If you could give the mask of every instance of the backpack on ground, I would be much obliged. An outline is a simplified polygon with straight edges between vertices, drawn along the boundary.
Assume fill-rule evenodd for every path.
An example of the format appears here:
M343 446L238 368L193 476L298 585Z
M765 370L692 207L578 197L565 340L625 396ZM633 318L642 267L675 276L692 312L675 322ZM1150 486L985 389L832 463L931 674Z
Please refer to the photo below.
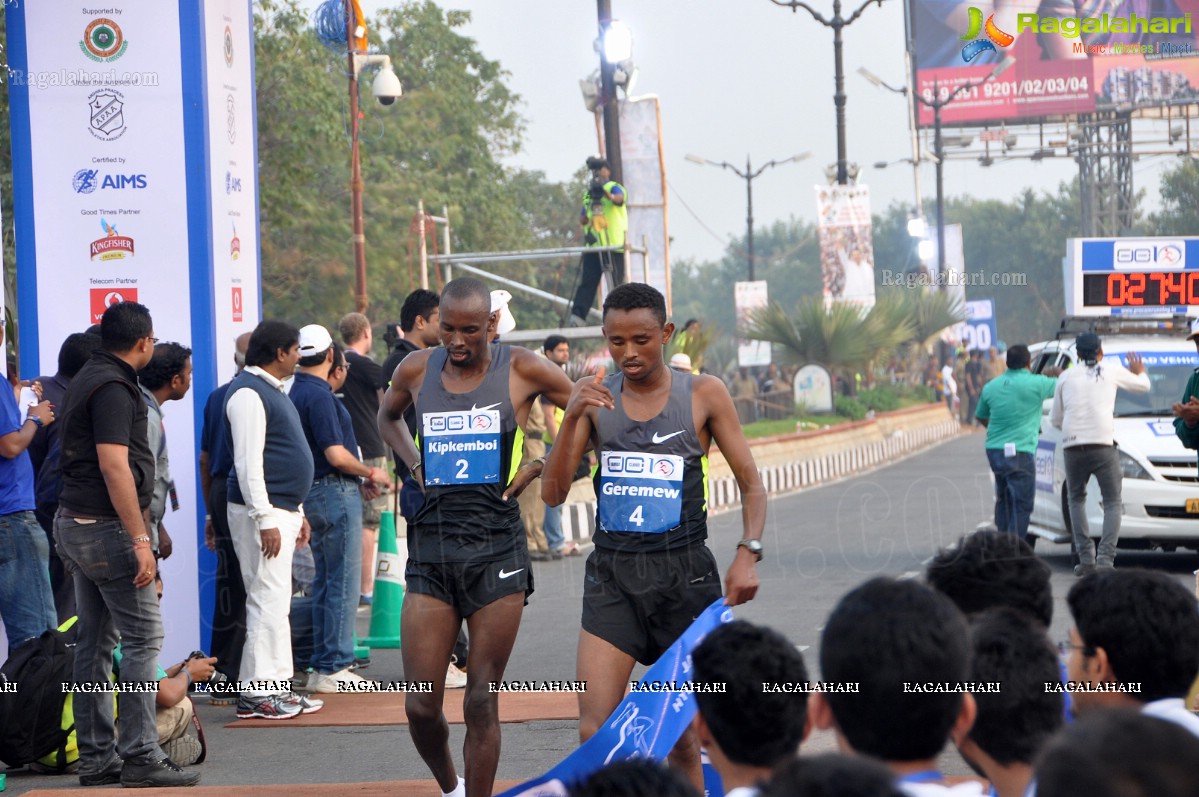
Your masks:
M22 766L60 750L65 759L67 739L74 727L63 728L65 695L60 684L73 680L74 648L68 645L64 631L50 630L19 645L0 669L0 760L11 766Z

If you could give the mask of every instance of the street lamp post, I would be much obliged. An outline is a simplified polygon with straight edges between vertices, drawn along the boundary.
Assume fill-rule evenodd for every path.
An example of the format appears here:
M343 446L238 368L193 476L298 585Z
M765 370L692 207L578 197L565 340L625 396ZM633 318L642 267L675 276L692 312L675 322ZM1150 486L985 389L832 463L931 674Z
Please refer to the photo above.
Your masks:
M912 93L913 98L926 107L932 109L934 116L934 148L933 157L935 165L937 228L937 258L938 276L943 275L945 268L945 233L943 183L944 147L941 110L956 99L962 92L973 89L1000 75L1014 63L1015 59L1008 57L994 67L990 73L978 80L960 84L943 98L940 95L939 82L934 81L932 99L928 99L915 92ZM908 94L908 87L900 88L890 86L867 70L863 68L858 71L868 80L876 85L901 94Z
M363 181L361 172L359 138L358 68L355 62L358 55L355 39L356 22L353 3L345 3L347 46L349 66L349 111L351 123L351 178L350 182L352 235L355 269L355 305L357 313L365 313L369 303L367 294L365 244L363 212Z
M845 186L849 181L846 148L846 132L845 115L846 95L844 89L844 79L842 45L842 29L855 22L871 3L876 3L881 7L883 0L867 0L847 18L841 16L841 0L834 0L832 19L827 19L802 0L770 0L776 5L789 8L794 12L799 8L803 8L818 22L826 27L832 28L834 32L835 91L834 100L836 110L837 154L836 183Z
M771 160L756 170L752 169L750 159L747 154L745 170L742 171L728 162L716 162L694 155L689 154L685 156L685 160L702 165L713 165L730 170L746 181L747 201L747 253L748 277L749 281L755 281L754 264L753 221L752 198L752 181L768 169L775 166L801 161L811 156L809 151L781 160Z
M599 41L601 94L605 147L604 156L608 162L612 178L618 182L622 181L622 163L620 142L619 107L617 102L615 72L617 63L624 59L612 51L616 44L608 45L609 33L615 30L623 38L627 32L620 23L613 24L610 0L597 0L597 11L600 34ZM619 46L632 43L622 41Z

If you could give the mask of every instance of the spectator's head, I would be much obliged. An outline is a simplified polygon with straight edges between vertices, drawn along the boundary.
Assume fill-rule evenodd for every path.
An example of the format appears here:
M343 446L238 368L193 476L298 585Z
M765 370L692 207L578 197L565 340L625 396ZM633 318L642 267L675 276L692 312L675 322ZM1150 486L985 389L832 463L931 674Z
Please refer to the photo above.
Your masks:
M463 368L477 365L487 357L488 344L496 337L500 314L498 310L493 312L491 292L483 282L471 277L461 277L447 283L441 295L439 334L441 344L447 349L449 366Z
M343 343L347 346L353 346L361 341L369 351L372 341L372 330L370 322L363 313L353 312L343 316L338 323L338 331Z
M964 618L948 598L915 581L879 577L870 580L845 595L832 612L822 632L820 658L822 679L833 684L858 684L858 692L813 693L811 707L815 727L835 729L842 741L855 751L894 763L924 762L934 760L951 735L964 735L973 721L975 706L970 693L923 690L922 685L965 682L969 666L968 631Z
M158 397L160 402L181 399L186 395L191 385L193 368L190 348L174 342L161 342L154 347L152 359L138 374L139 382Z
M1029 368L1031 361L1031 356L1028 347L1022 344L1012 345L1007 351L1006 358L1006 364L1009 369L1024 369Z
M97 336L101 336L101 323L94 323L83 331L88 334L93 334Z
M1064 723L1062 693L1045 690L1045 684L1059 682L1060 674L1057 654L1046 634L1046 630L1026 614L1007 607L985 610L973 618L971 624L971 681L978 684L998 684L998 691L981 690L974 694L978 715L967 735L954 740L963 758L984 776L994 780L996 770L1022 764L1031 766L1038 751Z
M332 357L329 367L327 379L335 393L340 391L345 384L350 365L345 355L345 347L335 341L332 345Z
M546 357L550 360L560 365L564 365L569 362L570 354L570 345L568 340L563 335L553 334L547 337L543 344L543 350Z
M246 355L252 334L251 332L244 332L237 337L235 341L235 353L234 357L236 366L239 372L246 366Z
M1129 709L1110 709L1089 714L1067 727L1049 742L1039 756L1035 769L1038 797L1193 797L1199 793L1199 738L1177 724Z
M152 359L155 342L152 318L147 307L136 302L119 302L108 307L101 319L101 339L104 350L123 357L138 371Z
M701 324L699 320L694 318L688 318L683 326L683 332L684 332L690 335L695 334L700 330Z
M101 338L97 335L86 333L72 333L64 341L60 348L57 369L58 375L67 379L72 379L89 359L94 351L101 346Z
M1052 619L1053 603L1049 566L1036 556L1032 548L1015 534L992 531L979 531L963 537L955 547L941 549L927 566L926 575L929 584L952 600L964 614L970 615L993 607L1008 606L1026 612L1047 629Z
M816 756L790 759L780 766L759 792L759 797L904 797L904 793L895 785L894 776L886 767L866 757L828 753Z
M292 373L299 359L299 330L287 322L272 320L266 320L259 323L251 335L246 352L246 365L259 367L282 379Z
M326 328L318 324L309 324L299 329L299 367L306 369L321 366L328 362L332 352L333 342L332 336ZM323 379L327 371L318 375Z
M1139 685L1140 691L1089 693L1079 692L1072 695L1074 709L1079 712L1101 705L1146 703L1161 699L1184 697L1199 673L1199 613L1194 595L1168 574L1139 569L1103 569L1076 582L1066 598L1074 624L1070 632L1071 650L1066 664L1070 681Z
M440 298L438 294L426 289L416 289L407 296L401 308L400 327L406 339L423 348L433 347L439 345L439 312Z
M649 759L628 759L607 766L595 772L583 781L568 790L569 797L700 797L688 779L677 770Z
M720 685L722 692L696 692L698 712L694 722L700 742L710 754L716 767L727 780L725 765L770 769L796 752L809 731L806 691L786 691L807 682L808 674L801 654L785 637L769 628L737 620L714 629L692 653L692 680L698 684Z
M665 299L661 293L651 286L641 283L624 283L606 295L603 305L603 330L610 354L627 379L633 382L642 382L656 374L664 367L663 354L664 347L674 330L673 324L666 321Z

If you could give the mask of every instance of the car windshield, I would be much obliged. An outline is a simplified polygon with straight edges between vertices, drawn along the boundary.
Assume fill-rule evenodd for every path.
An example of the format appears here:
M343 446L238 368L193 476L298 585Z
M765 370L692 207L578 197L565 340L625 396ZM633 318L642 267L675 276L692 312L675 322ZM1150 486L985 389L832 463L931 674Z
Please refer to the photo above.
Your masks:
M1180 401L1190 376L1199 365L1199 352L1146 352L1141 354L1152 384L1149 393L1134 393L1122 389L1118 391L1114 411L1115 417L1172 417L1172 404ZM1123 365L1127 366L1127 358L1124 353L1114 355Z

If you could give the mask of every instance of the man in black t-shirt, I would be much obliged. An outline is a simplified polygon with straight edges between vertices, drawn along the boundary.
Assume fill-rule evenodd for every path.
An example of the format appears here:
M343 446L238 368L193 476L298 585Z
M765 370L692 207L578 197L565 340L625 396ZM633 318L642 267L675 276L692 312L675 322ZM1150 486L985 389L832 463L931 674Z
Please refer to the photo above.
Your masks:
M61 441L62 486L54 533L66 568L73 574L79 619L73 680L82 683L108 683L116 640L122 640L123 664L120 683L130 685L117 696L121 733L116 736L112 697L98 692L75 694L74 711L80 757L80 785L189 786L199 782L199 773L182 771L159 748L153 694L132 686L155 681L164 631L153 582L156 566L150 542L148 516L155 478L155 462L147 441L147 408L140 393L135 373L149 364L157 341L148 309L134 301L110 305L101 320L101 346L71 382L63 398Z
M340 394L343 404L349 412L359 451L355 452L366 466L386 472L388 468L386 450L378 430L377 417L383 390L381 383L384 371L369 356L374 341L370 323L365 315L355 312L343 316L338 325L338 331L345 345L346 377ZM378 539L378 530L382 512L388 508L389 496L386 490L372 499L362 498L362 564L359 605L370 605L373 593L375 552Z

